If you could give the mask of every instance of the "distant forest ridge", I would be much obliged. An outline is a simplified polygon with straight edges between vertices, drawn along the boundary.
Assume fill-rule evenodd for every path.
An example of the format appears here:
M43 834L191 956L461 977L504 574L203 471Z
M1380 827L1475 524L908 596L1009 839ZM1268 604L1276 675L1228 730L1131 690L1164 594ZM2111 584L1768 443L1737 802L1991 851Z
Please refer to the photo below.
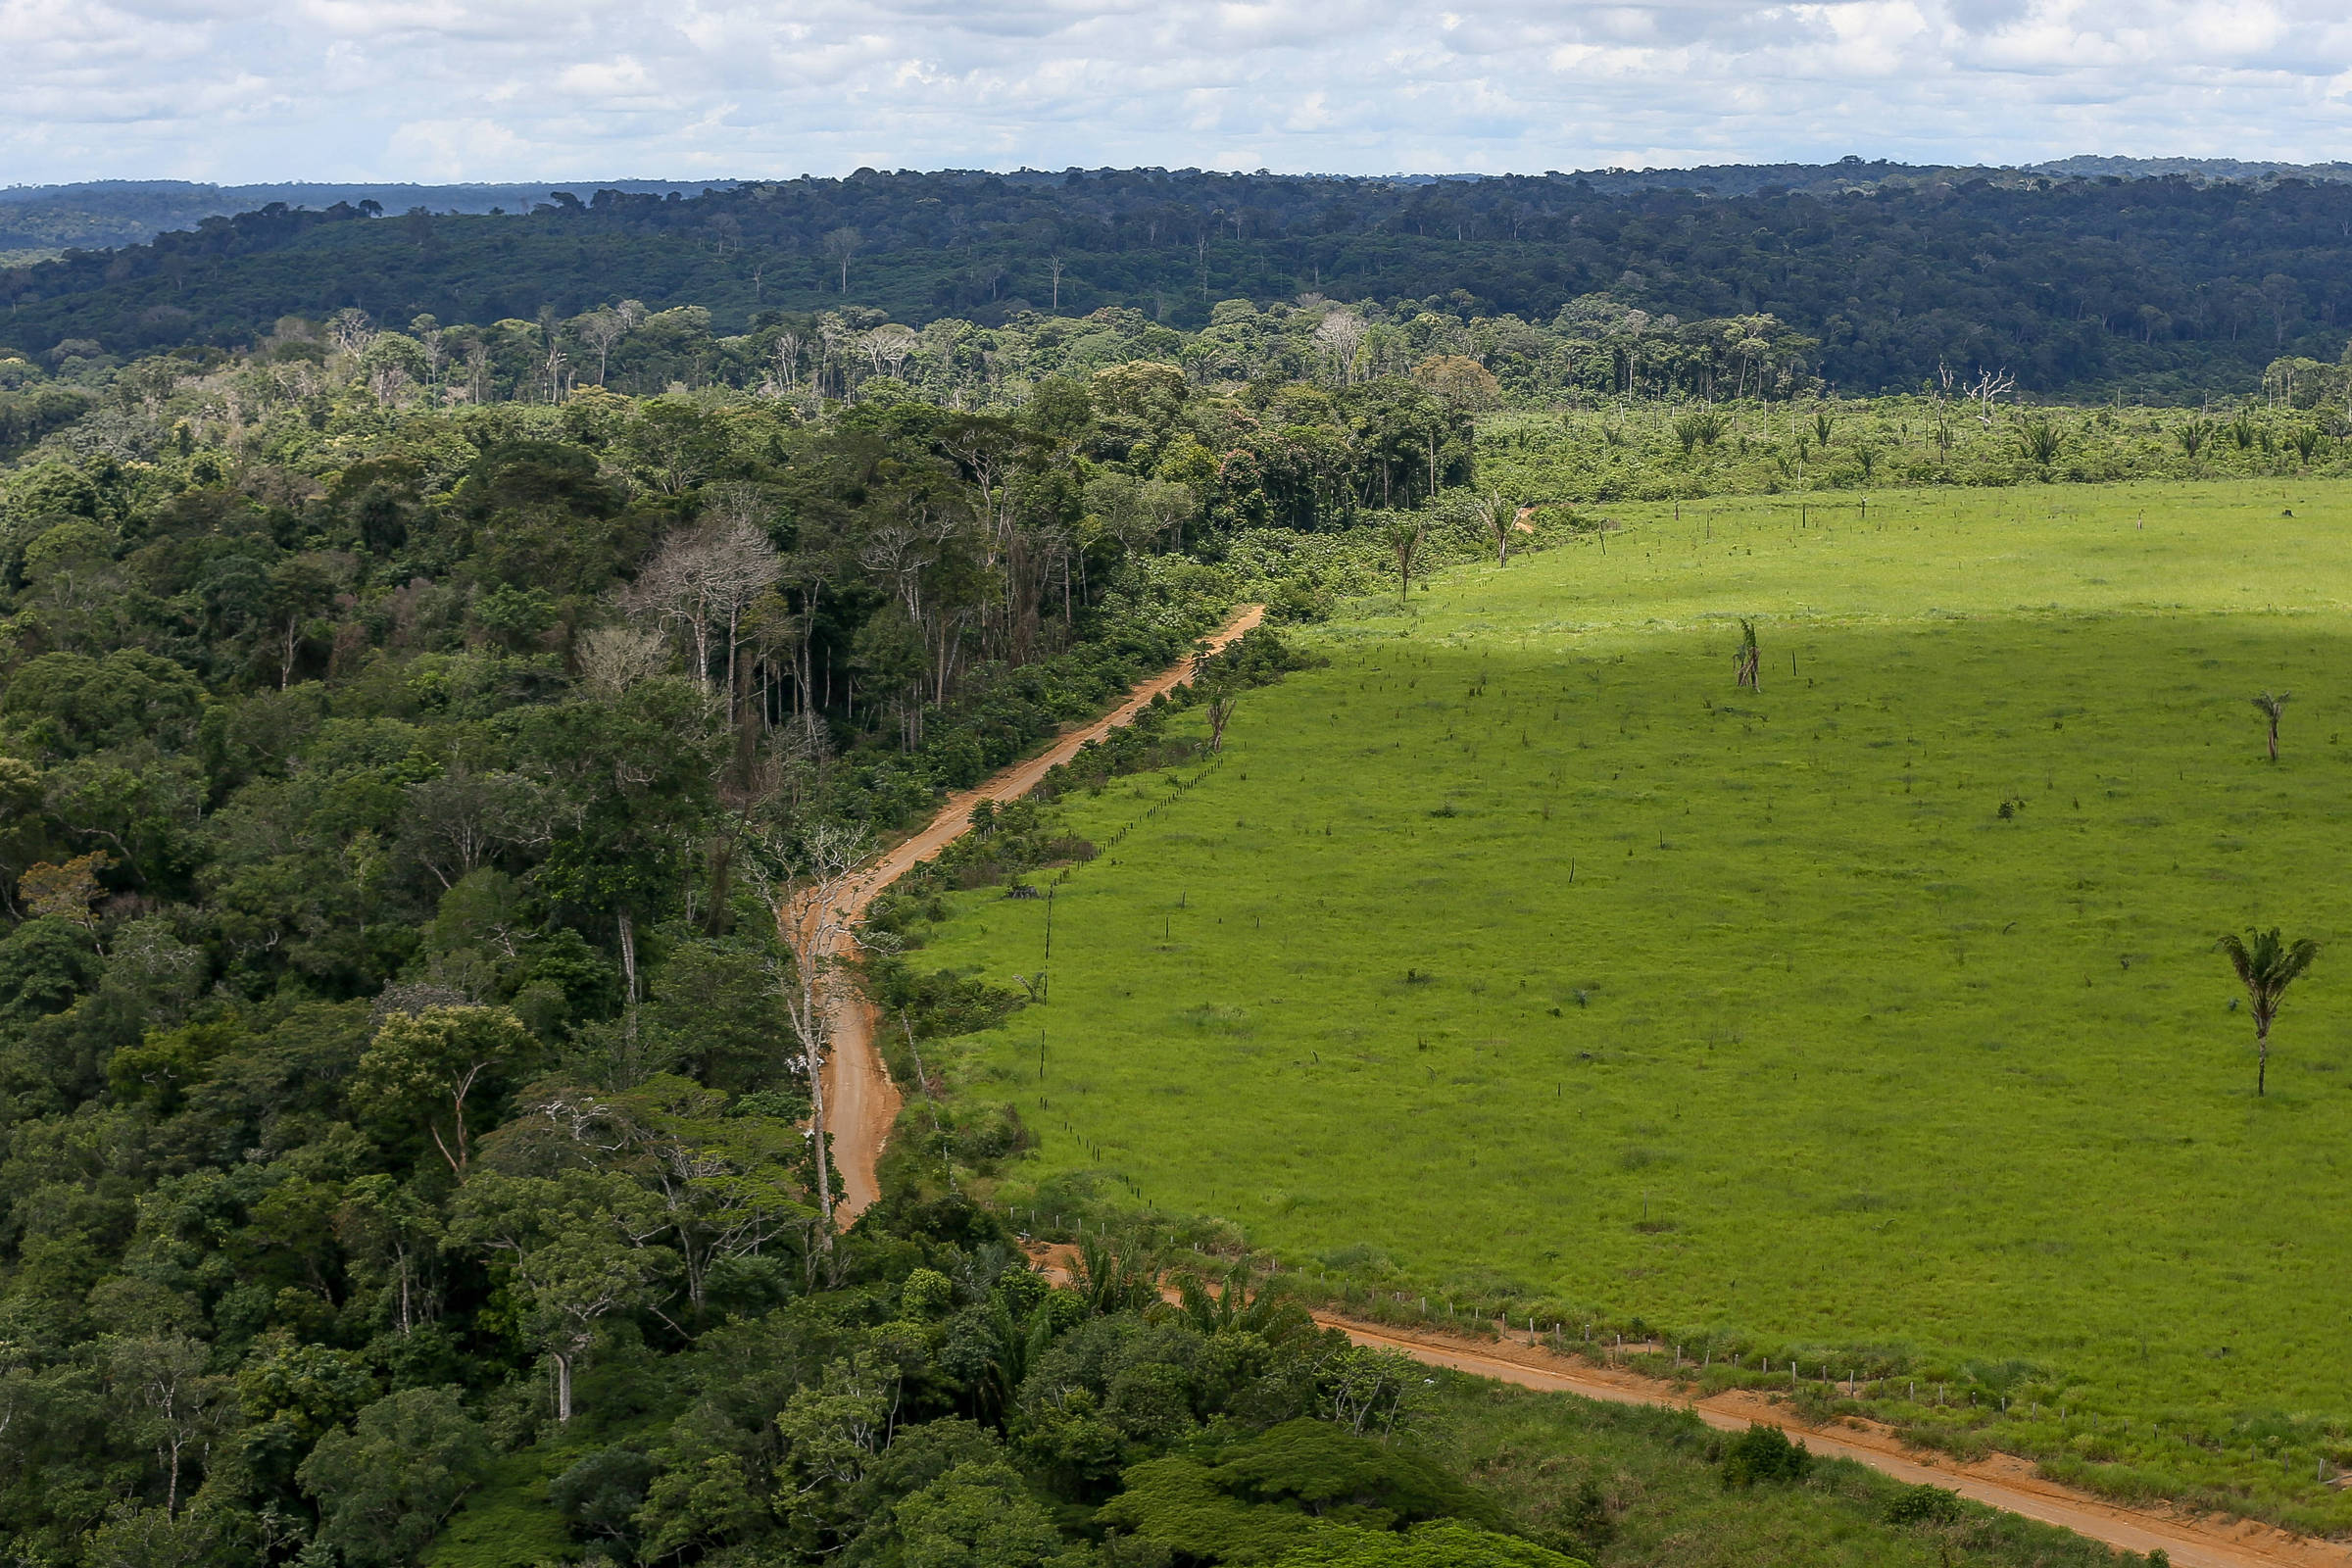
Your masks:
M1205 326L1219 302L1330 297L1383 312L1546 321L1594 295L1661 323L1768 316L1820 342L1818 374L1845 391L1915 390L1940 368L2004 368L2040 396L2185 401L2251 391L2275 358L2338 359L2352 318L2352 165L2279 166L2218 160L2074 159L2031 169L1935 169L1854 159L1836 163L1483 176L1339 177L1148 170L885 172L703 187L662 181L492 186L276 186L219 192L263 205L116 249L80 248L0 269L0 345L54 363L257 344L286 316L318 320L356 308L379 324L546 322L622 301L704 310L718 334L850 307L916 326L948 318L995 327L1031 314L1077 318L1113 308L1182 330ZM74 201L125 215L208 188L132 182L0 194L0 222L31 223Z
M521 215L554 202L555 192L613 189L629 194L691 196L761 182L756 178L729 177L698 180L630 179L433 184L370 181L292 181L228 185L167 179L117 179L0 187L0 253L75 248L116 248L146 243L162 232L193 228L208 217L234 217L277 203L310 211L372 201L389 214L403 214L420 206L432 214ZM1818 194L1963 177L1998 180L2046 176L2186 177L2194 180L2243 182L2287 178L2352 182L2352 163L2284 164L2224 159L2082 156L2021 167L1911 165L1851 157L1830 164L1788 163L1582 171L1564 175L1609 193L1677 188L1730 197L1778 188ZM1404 185L1508 177L1457 173L1387 175L1391 182ZM1066 173L1023 170L999 175L1008 180L1061 179ZM1336 176L1287 175L1305 180Z

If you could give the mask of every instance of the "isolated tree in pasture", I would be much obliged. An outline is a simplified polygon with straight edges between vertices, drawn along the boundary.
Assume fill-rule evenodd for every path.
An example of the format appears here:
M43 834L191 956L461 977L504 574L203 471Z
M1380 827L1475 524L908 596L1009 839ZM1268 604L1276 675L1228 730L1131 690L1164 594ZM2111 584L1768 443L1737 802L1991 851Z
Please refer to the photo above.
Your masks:
M1209 693L1205 707L1205 712L1210 732L1210 749L1212 753L1221 753L1223 734L1238 705L1238 693L1227 688L1219 687Z
M2275 764L2279 757L2278 734L2282 710L2291 698L2291 692L2272 693L2266 691L2249 700L2253 706L2264 714L2267 721L2267 737L2269 760Z
M2307 938L2284 944L2278 927L2267 931L2249 930L2245 941L2232 934L2224 934L2217 944L2230 959L2248 996L2256 1031L2258 1054L2257 1097L2266 1093L2268 1035L2286 988L2309 969L2321 950L2316 942Z
M1426 538L1425 525L1415 516L1397 515L1391 518L1382 529L1382 538L1396 562L1399 575L1399 604L1405 603L1412 570Z
M1736 657L1736 673L1738 685L1744 689L1760 689L1760 651L1753 623L1743 617L1740 622L1743 636Z

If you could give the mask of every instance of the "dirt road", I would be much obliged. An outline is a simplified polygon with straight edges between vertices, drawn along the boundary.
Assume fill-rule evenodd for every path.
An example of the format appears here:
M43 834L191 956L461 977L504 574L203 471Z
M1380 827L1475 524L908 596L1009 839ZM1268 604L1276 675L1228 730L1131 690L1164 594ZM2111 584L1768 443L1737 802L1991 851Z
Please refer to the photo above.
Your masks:
M1868 1423L1825 1429L1806 1425L1788 1409L1750 1393L1728 1393L1694 1400L1672 1385L1653 1379L1599 1369L1522 1342L1481 1343L1441 1336L1409 1336L1318 1311L1317 1321L1342 1329L1356 1343L1397 1349L1425 1362L1535 1389L1617 1402L1692 1408L1712 1428L1740 1431L1756 1422L1782 1427L1817 1453L1849 1458L1907 1483L1939 1486L1987 1505L2061 1527L2116 1547L2142 1553L2162 1548L2178 1568L2348 1568L2352 1549L2247 1522L2127 1508L2039 1478L2031 1462L2007 1454L1968 1463L1908 1449L1886 1429Z
M902 1102L874 1041L877 1018L854 986L838 985L831 996L831 1054L823 1068L826 1103L844 1193L835 1212L845 1228L878 1197L877 1166ZM1051 768L1068 760L1085 744L1129 721L1143 708L1189 677L1189 659L1136 687L1118 710L1085 726L1064 733L1042 753L999 772L975 788L951 797L926 826L876 858L852 883L843 906L853 926L873 899L899 878L968 830L971 809L982 801L1010 801L1029 794ZM1220 650L1261 621L1264 606L1248 606L1206 640L1211 650Z

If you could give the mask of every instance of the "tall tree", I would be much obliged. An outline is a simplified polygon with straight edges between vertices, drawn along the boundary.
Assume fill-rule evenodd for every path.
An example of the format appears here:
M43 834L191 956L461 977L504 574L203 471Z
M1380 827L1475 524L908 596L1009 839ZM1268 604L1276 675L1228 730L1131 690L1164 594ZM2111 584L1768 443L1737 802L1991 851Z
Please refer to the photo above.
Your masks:
M1426 539L1426 525L1417 517L1406 514L1391 517L1383 526L1381 536L1396 564L1399 579L1399 606L1406 602L1411 574Z
M2278 734L2283 709L2291 699L2291 692L2272 693L2266 691L2249 700L2253 706L2264 714L2267 722L2267 740L2269 760L2276 764L2279 755Z
M525 1329L548 1355L555 1373L557 1420L564 1425L573 1416L575 1376L598 1344L604 1320L628 1310L657 1307L658 1287L677 1266L676 1254L654 1243L672 1227L656 1197L623 1175L572 1169L556 1178L512 1177L494 1172L479 1175L463 1190L453 1205L452 1238L478 1247L506 1267L525 1294Z
M2290 984L2309 969L2321 950L2313 939L2300 939L2290 945L2282 943L2280 930L2275 927L2266 932L2250 928L2244 941L2233 934L2224 934L2217 944L2230 961L2247 994L2257 1035L2258 1062L2257 1097L2265 1094L2269 1033L2284 994Z
M362 1057L352 1087L353 1103L365 1113L401 1131L420 1126L456 1175L463 1177L470 1166L472 1130L492 1118L490 1102L513 1084L536 1054L536 1042L517 1018L505 1008L477 1006L430 1006L414 1015L399 1011L387 1017Z

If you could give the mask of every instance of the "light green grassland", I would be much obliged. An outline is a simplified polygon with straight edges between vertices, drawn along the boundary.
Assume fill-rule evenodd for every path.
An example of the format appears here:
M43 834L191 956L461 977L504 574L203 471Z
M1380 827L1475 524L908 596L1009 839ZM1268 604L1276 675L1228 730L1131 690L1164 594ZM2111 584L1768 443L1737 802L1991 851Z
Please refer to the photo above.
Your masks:
M1050 1002L954 1049L960 1092L1011 1101L1041 1140L1004 1191L1113 1173L1152 1205L1226 1216L1282 1258L1692 1340L1878 1365L2016 1399L1976 1433L2112 1490L2198 1491L2306 1524L2352 1520L2314 1479L2321 1457L2342 1460L2352 1348L2352 485L2272 481L1905 494L1809 511L1782 498L1607 509L1625 531L1445 579L1302 635L1332 662L1244 699L1216 767L1120 779L1057 808L1105 852L1057 886L1051 965L1043 957L1047 903L964 893L919 957L1001 980L1050 967ZM2255 1099L2251 1026L2214 937L2260 920L2331 944L2278 1020L2267 1099ZM1734 686L1739 615L1757 621L1762 691ZM2276 767L2249 696L2292 689Z

